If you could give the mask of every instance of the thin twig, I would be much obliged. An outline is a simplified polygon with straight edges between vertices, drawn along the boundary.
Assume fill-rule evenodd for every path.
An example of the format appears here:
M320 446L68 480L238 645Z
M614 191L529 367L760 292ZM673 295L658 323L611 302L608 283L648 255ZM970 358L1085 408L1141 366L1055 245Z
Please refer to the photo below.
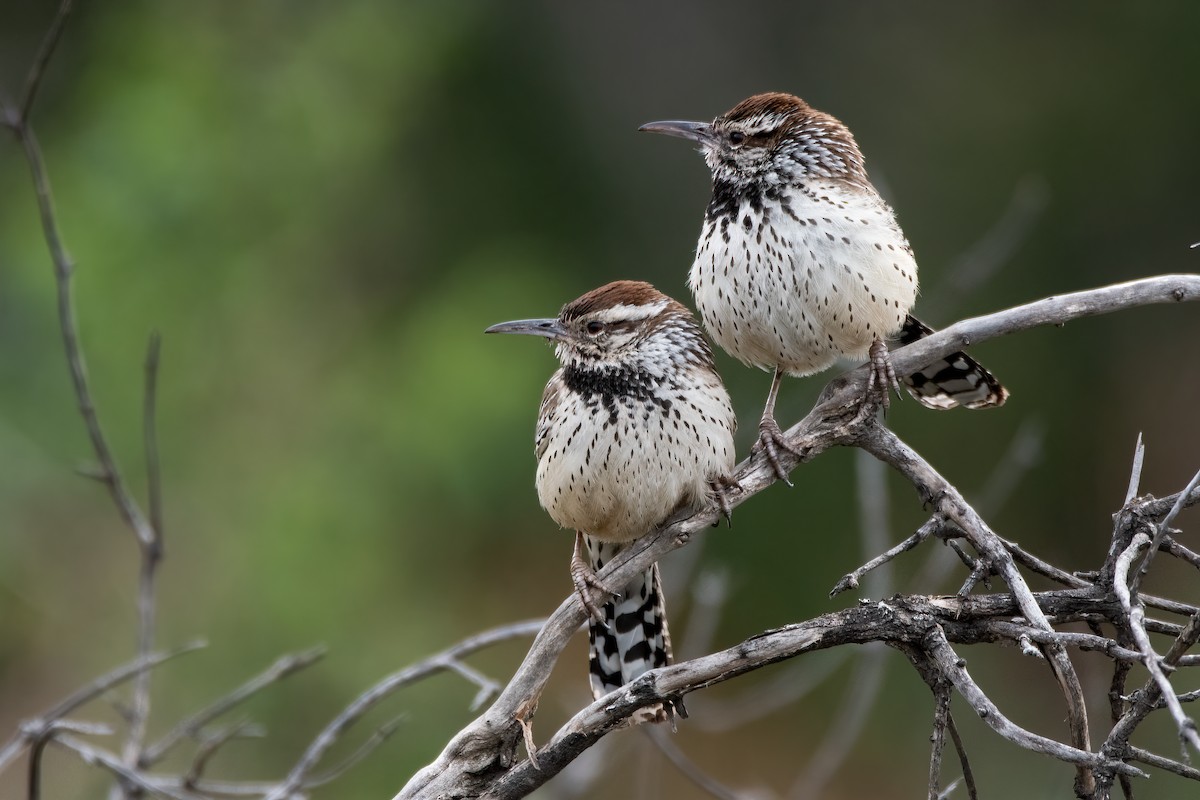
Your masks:
M928 520L911 535L901 542L842 577L829 592L830 598L849 589L857 588L862 577L878 567L889 562L898 556L915 548L926 539L933 535L944 525L944 520L936 516Z
M976 492L979 499L973 504L984 519L1004 506L1025 475L1037 465L1041 458L1045 436L1045 426L1038 419L1026 419L1021 424L1002 455L996 462L982 489ZM934 587L942 584L954 563L940 549L931 552L922 568L912 581L912 585L923 587Z
M1158 609L1189 617L1195 614L1200 610L1197 606L1157 596L1141 593L1139 597L1146 607ZM1157 629L1147 628L1153 632L1163 632L1178 636L1179 626L1159 624Z
M455 665L464 656L506 640L533 635L540 631L545 624L545 620L532 620L494 628L467 639L442 652L386 677L358 697L329 723L316 737L282 783L267 796L266 800L284 800L304 785L308 774L341 734L370 709L394 692L434 673L447 670L459 671Z
M1015 562L1038 574L1042 575L1056 582L1068 587L1079 588L1092 585L1090 582L1057 567L1041 559L1024 549L1016 542L1004 540L1004 545L1013 558Z
M1145 449L1142 433L1139 432L1136 443L1129 484L1123 506L1127 506L1136 498L1140 485L1141 475L1143 468Z
M969 571L974 572L977 568L977 563L975 558L965 551L960 543L952 539L948 538L945 540L947 545L954 553L958 557L960 561ZM956 594L963 597L964 593L960 589Z
M937 800L950 800L951 796L958 786L962 781L961 777L952 781L946 788L937 795Z
M186 789L195 791L205 769L208 763L221 747L232 739L246 735L251 723L246 720L242 720L227 727L205 738L198 749L191 767L183 777L183 784Z
M159 533L128 490L100 424L93 400L77 326L72 285L74 265L65 248L54 209L50 184L39 142L29 120L47 67L61 37L72 8L71 0L63 0L28 73L25 93L16 119L6 110L9 125L21 143L32 176L43 233L55 269L60 327L77 402L100 467L100 473L116 505L137 538L142 552L138 597L138 655L144 659L153 649L155 573L162 553ZM144 738L149 710L151 672L144 670L136 675L124 756L129 766L136 764Z
M1134 575L1129 588L1132 594L1138 595L1142 580L1147 573L1152 562L1170 528L1171 523L1184 506L1185 502L1192 492L1200 486L1200 471L1197 471L1186 487L1179 495L1177 500L1163 519L1158 524L1150 547L1145 554L1138 570Z
M154 331L149 338L144 366L145 377L143 400L143 431L149 502L150 541L140 542L140 564L137 606L138 612L138 628L137 647L139 655L149 654L154 645L156 610L156 585L158 569L164 555L163 542L164 535L160 463L157 438L157 382L162 338ZM124 750L125 762L133 768L141 764L150 712L152 673L144 670L134 681L129 727Z
M1076 632L1062 631L1044 631L1021 623L1004 620L993 620L988 625L989 631L1005 637L1015 642L1023 638L1042 644L1057 643L1065 646L1076 647L1085 651L1097 651L1119 662L1141 662L1142 654L1138 651L1122 647L1112 640L1101 636Z
M1143 656L1143 664L1150 673L1158 692L1158 697L1148 697L1142 700L1153 708L1161 696L1175 722L1181 739L1200 753L1200 734L1194 721L1186 715L1163 668L1164 663L1171 664L1159 657L1152 647L1143 621L1144 611L1136 595L1126 583L1130 566L1137 553L1148 547L1153 551L1153 541L1145 533L1138 533L1117 560L1114 581L1114 591L1127 614L1130 630ZM1200 628L1200 614L1192 618L1188 628ZM1179 649L1177 640L1174 650ZM1181 632L1180 639L1185 637Z
M931 752L928 782L928 800L937 800L940 796L940 780L946 729L948 722L950 700L952 696L951 688L948 683L937 684L934 691L935 701L935 708L933 728L930 738L931 742Z
M182 788L176 788L151 780L138 770L127 766L121 759L110 753L73 737L60 736L53 739L53 743L76 753L89 765L102 767L115 775L122 784L175 800L204 800L204 797Z
M1176 695L1176 699L1181 703L1195 702L1196 700L1200 699L1200 690L1192 690L1192 691L1181 693ZM1155 708L1166 708L1166 703L1165 699L1160 698Z
M1200 769L1166 758L1138 747L1129 746L1128 755L1132 759L1196 781L1200 781Z
M147 488L150 524L155 537L151 555L156 562L162 558L163 553L164 521L160 462L157 432L157 388L161 349L161 337L158 331L153 331L149 337L144 367L145 377L143 412L143 432L147 479Z
M326 655L324 647L315 647L304 651L283 655L264 671L250 679L232 691L184 719L159 740L146 747L139 764L143 769L156 763L184 738L197 735L206 725L264 689L317 662Z
M377 749L382 744L396 732L407 715L400 715L376 729L358 748L340 763L335 765L324 772L309 778L305 781L303 789L312 788L327 784L339 778Z
M977 559L971 571L959 589L956 594L960 597L966 597L972 593L976 585L982 582L990 589L990 584L988 580L989 576L993 573L991 564L983 559Z
M1147 517L1158 518L1169 511L1182 497L1184 509L1200 503L1200 486L1189 493L1178 493L1162 498L1148 500L1139 506L1138 510Z
M1181 544L1171 536L1165 536L1161 548L1173 556L1187 563L1196 568L1200 569L1200 553L1191 550Z
M957 781L944 791L938 792L941 774L945 731L949 731L956 749L969 795L972 800L976 797L974 779L963 743L959 736L950 707L953 685L947 676L936 665L923 646L917 647L910 644L900 644L896 646L905 654L934 694L935 702L934 731L931 737L932 742L928 789L927 798L939 798L947 796Z
M977 788L966 750L959 733L952 713L948 712L947 717L948 729L959 757L964 782L968 791L968 800L977 800Z
M108 735L112 734L112 729L106 725L68 720L56 720L42 729L32 743L27 788L27 800L40 800L41 794L41 765L43 753L46 745L60 733L66 731L81 733L91 735Z
M156 583L158 568L162 555L161 538L158 530L153 528L153 539L140 547L141 558L140 562L137 605L138 617L137 651L143 656L149 653L154 645L156 610ZM135 767L139 764L143 752L150 711L151 671L143 671L136 678L133 684L132 702L129 709L129 725L123 754L128 766Z
M74 692L38 716L23 722L16 734L0 750L0 773L34 739L41 735L41 731L68 714L143 671L152 669L175 657L192 652L207 646L205 641L196 641L171 651L153 654L121 666L97 678Z
M76 321L72 278L75 266L67 252L58 228L48 176L37 137L26 119L21 121L14 130L24 149L25 156L32 175L44 237L52 258L56 277L60 328L76 399L100 467L100 474L120 512L142 545L147 546L153 542L154 534L149 522L126 486L99 421L91 391ZM69 8L69 1L63 4Z
M469 710L475 712L498 694L502 687L498 682L490 678L466 664L457 658L449 658L445 661L447 667L478 687L478 692L469 705Z
M1109 688L1110 721L1114 727L1119 722L1125 712L1125 685L1132 667L1130 661L1114 660L1113 676ZM1118 638L1118 645L1135 645L1130 632L1127 619L1119 619L1114 624ZM1126 776L1118 776L1119 785L1126 800L1133 800L1134 792L1132 781ZM1097 633L1101 631L1100 623L1092 620L1088 626Z
M946 679L950 681L985 723L1004 738L1024 748L1072 763L1094 767L1103 767L1126 774L1145 777L1145 773L1120 762L1111 762L1098 754L1068 746L1026 730L1009 720L976 684L964 668L965 662L952 649L941 627L934 627L925 637L924 650L930 660Z
M895 468L909 479L922 499L930 503L961 529L990 571L995 570L1009 586L1018 602L1022 613L1033 627L1046 631L1053 630L1003 542L952 485L895 434L879 425L869 425L858 438L858 445ZM1072 743L1076 750L1086 752L1091 749L1085 699L1081 683L1065 649L1060 643L1043 645L1047 660L1064 695ZM1094 776L1088 763L1079 760L1077 768L1078 791L1086 795L1094 790Z
M43 40L27 75L25 89L20 108L18 124L26 127L46 69L62 36L68 18L72 10L72 0L62 0L55 17Z
M1152 277L1046 298L990 314L963 320L892 352L891 358L896 374L910 374L940 357L981 342L1046 325L1060 326L1073 320L1112 312L1118 309L1160 303L1174 303L1200 300L1200 275L1179 274ZM864 366L850 373L856 382L861 381L864 386L868 372Z
M200 778L195 763L189 773L182 775L162 775L128 768L117 755L107 750L73 738L56 735L53 739L55 743L78 754L86 763L107 769L120 778L122 783L153 794L183 800L202 800L213 797L239 797L262 798L279 787L278 781L215 781ZM309 790L329 783L339 778L373 751L396 730L401 720L397 718L380 727L351 754L338 764L323 773L308 778L300 788L287 797L296 799ZM201 750L212 748L202 755L206 762L220 743L228 739L230 734L245 736L254 731L253 727L238 730L236 725L212 737ZM111 733L108 728L82 723L58 724L55 734L68 730L95 735Z

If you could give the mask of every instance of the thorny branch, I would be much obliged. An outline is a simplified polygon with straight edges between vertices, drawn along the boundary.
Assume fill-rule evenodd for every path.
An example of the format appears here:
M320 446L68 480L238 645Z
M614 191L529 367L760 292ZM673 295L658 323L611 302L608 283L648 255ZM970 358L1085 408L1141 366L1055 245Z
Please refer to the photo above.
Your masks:
M491 798L519 798L546 781L593 742L618 727L639 707L720 683L764 666L808 652L847 645L883 641L936 651L939 665L946 658L941 639L954 643L1009 641L1008 634L990 629L990 620L1015 614L1018 608L1012 596L997 595L983 598L927 598L900 595L883 602L871 602L754 636L735 647L650 672L581 710L538 749L539 770L526 759L493 779L479 796ZM1121 774L1144 775L1136 768L1023 731L1003 719L1005 733L1067 762L1108 767ZM1065 593L1041 593L1035 599L1048 605L1044 611L1075 620L1096 613L1115 613L1115 602L1082 595L1064 597ZM947 679L974 692L978 688L959 665Z
M873 409L862 407L866 370L862 367L829 382L811 413L786 432L796 456L781 453L781 462L788 471L836 445L862 447L906 476L941 523L951 524L976 552L972 559L1003 579L1010 594L923 600L937 608L956 607L953 619L936 614L909 629L894 618L876 621L869 638L856 640L852 631L860 607L835 620L822 618L781 630L807 632L805 644L766 653L758 648L781 632L768 632L732 649L653 671L581 711L537 750L538 767L518 757L522 723L527 723L557 657L585 616L574 597L564 601L548 620L515 675L489 709L450 740L437 759L413 776L395 799L442 796L521 797L542 784L591 744L621 725L637 708L687 693L802 652L856 641L885 641L894 646L908 640L961 694L980 701L971 705L1006 739L1077 765L1076 792L1082 797L1107 798L1105 781L1112 777L1145 774L1128 764L1127 738L1098 754L1091 749L1082 690L1066 649L1086 645L1105 652L1130 654L1130 649L1112 640L1068 637L1053 627L1073 620L1121 620L1124 613L1104 579L1112 569L1101 569L1093 583L1070 575L1072 587L1039 596L1030 591L1017 563L1040 563L1036 558L996 535L960 494L921 457L875 420ZM1080 318L1153 303L1171 303L1200 299L1200 275L1166 275L1055 297L960 322L892 353L893 365L902 373L975 342L1044 325L1058 325ZM951 644L1014 640L1013 615L1024 618L1016 643L1026 652L1043 655L1063 690L1069 724L1070 746L1024 730L981 702L986 698L952 656ZM682 519L671 520L627 549L602 570L601 580L618 585L717 521L717 510L708 509ZM728 498L735 507L775 482L773 471L758 455L739 464L734 475L740 487ZM1200 501L1200 489L1164 500L1148 499L1136 505L1137 520L1162 519L1178 501L1188 506ZM966 614L966 608L977 609L982 599L998 620ZM1172 612L1196 612L1184 604L1163 602ZM935 617L944 639L930 636L930 625ZM922 598L902 597L881 605L920 602ZM825 630L835 624L837 635Z

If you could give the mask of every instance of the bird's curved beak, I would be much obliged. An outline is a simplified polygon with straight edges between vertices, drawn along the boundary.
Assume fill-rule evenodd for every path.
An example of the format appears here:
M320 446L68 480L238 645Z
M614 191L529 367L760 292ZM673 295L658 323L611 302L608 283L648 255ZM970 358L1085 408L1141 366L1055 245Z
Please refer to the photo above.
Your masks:
M558 319L551 318L549 319L535 319L519 320L500 323L487 328L484 332L488 334L522 334L540 336L553 340L565 337L566 331Z
M638 128L639 131L659 133L686 139L705 145L715 144L716 138L713 133L711 123L688 121L657 121L644 124Z

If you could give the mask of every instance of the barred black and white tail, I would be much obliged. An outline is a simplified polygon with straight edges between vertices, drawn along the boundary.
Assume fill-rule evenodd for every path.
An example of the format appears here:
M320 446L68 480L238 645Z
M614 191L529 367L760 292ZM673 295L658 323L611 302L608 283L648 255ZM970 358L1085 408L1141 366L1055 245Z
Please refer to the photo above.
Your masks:
M593 696L598 699L652 669L670 664L672 659L671 644L666 622L665 606L658 568L656 564L619 590L619 595L602 606L605 626L592 619L589 626L590 660L590 680ZM589 565L597 572L624 548L624 544L601 541L584 535ZM669 702L642 709L632 717L634 723L674 721L674 716L687 717L681 702Z
M914 398L927 407L944 410L961 406L972 409L1001 406L1010 394L987 369L965 352L959 351L940 359L911 375L902 376L901 380ZM898 337L899 344L906 345L932 334L934 330L909 314Z

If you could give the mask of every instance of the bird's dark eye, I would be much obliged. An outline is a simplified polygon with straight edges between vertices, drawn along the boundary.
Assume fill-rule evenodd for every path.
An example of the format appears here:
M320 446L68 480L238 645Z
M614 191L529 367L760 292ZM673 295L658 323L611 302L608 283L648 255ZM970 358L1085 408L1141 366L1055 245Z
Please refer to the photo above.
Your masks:
M746 138L746 134L744 132L735 130L729 134L729 141L734 145L739 145L743 143Z
M604 323L596 320L594 320L587 323L586 330L590 335L596 335L602 332L605 328Z

